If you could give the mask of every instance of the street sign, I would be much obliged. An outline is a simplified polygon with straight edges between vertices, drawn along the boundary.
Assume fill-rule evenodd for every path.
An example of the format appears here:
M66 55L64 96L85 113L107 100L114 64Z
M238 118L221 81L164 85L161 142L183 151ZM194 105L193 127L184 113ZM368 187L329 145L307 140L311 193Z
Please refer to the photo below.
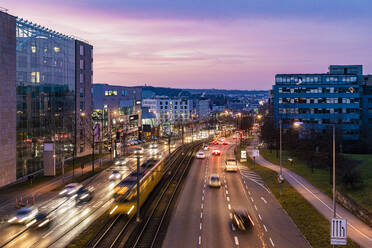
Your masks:
M252 149L252 156L257 158L258 156L259 158L259 150L258 149L254 149L253 151Z
M332 218L331 221L331 245L346 245L347 243L347 220L343 218Z
M246 155L246 151L245 150L241 150L241 159L246 159L247 158Z

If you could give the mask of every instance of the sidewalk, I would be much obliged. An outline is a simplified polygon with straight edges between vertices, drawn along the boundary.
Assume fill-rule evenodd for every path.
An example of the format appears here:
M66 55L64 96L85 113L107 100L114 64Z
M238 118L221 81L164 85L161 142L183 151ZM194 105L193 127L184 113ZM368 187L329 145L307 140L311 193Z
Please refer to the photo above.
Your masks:
M31 184L27 181L23 184L17 184L0 190L0 222L7 218L7 215L13 213L16 207L16 199L20 200L21 196L25 204L28 200L28 205L32 205L34 200L37 202L43 199L39 199L41 196L47 200L50 192L55 189L63 185L62 179L62 175L59 175L55 177L49 177L44 181L39 183ZM89 172L91 172L92 166L92 162L88 162L90 163L85 164L84 169L77 167L75 168L74 177L73 176L73 171L71 170L65 172L64 177L64 182L65 184L73 181L73 179ZM110 154L108 154L101 158L103 163L110 160ZM95 168L99 168L100 162L99 158L94 161Z
M290 170L282 167L283 176L288 183L293 187L312 205L326 218L329 220L333 217L333 201L328 196L321 192L315 187L303 178ZM346 218L348 225L348 237L363 247L372 247L372 229L337 203L336 209L337 217L342 218ZM259 164L262 166L275 171L279 173L280 169L279 165L274 164L266 160L261 156L255 159L257 164ZM250 146L247 148L251 158L253 146Z

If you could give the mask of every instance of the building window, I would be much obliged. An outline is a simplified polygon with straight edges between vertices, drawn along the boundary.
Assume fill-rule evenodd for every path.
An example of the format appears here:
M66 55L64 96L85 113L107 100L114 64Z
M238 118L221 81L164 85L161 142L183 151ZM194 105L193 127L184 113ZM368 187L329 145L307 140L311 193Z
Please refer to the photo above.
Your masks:
M126 90L122 90L122 96L128 96L128 91Z
M82 100L80 103L80 111L84 111L85 109L85 104Z
M31 83L40 83L40 72L31 72L31 80L30 78Z
M31 51L32 53L36 53L36 46L31 46Z
M56 53L60 52L60 48L56 46L54 48L54 52Z
M84 46L82 45L80 45L80 55L83 56L84 54Z
M116 96L117 95L117 91L115 90L106 90L105 92L105 96Z
M82 59L80 59L80 69L83 70L84 68L84 60Z
M80 83L84 83L84 76L81 72L80 75Z
M84 88L80 88L80 97L84 97Z

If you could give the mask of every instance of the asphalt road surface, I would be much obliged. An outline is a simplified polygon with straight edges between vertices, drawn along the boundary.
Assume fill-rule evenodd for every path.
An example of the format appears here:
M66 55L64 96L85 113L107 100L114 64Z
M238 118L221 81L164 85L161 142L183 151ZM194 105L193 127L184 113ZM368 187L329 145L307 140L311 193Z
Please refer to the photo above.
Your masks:
M190 170L169 225L167 234L162 246L166 248L183 247L187 248L194 247L270 247L298 248L310 246L293 222L266 187L258 175L253 173L243 166L239 166L239 172L225 172L223 167L226 158L234 158L233 152L234 148L233 140L229 138L229 145L219 145L211 146L205 159L195 159ZM247 209L254 223L254 227L245 232L237 230L232 226L232 220L231 210L240 208ZM222 180L222 186L218 188L209 188L208 183L209 174L219 174ZM221 156L210 155L212 149L221 149Z

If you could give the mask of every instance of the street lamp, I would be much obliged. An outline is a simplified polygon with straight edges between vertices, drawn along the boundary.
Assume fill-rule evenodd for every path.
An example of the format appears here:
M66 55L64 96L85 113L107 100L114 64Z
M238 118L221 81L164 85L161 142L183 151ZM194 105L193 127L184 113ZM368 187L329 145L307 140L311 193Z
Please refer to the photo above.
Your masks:
M282 169L282 119L279 120L280 130L280 178L283 178ZM282 194L282 185L280 182L280 197Z

